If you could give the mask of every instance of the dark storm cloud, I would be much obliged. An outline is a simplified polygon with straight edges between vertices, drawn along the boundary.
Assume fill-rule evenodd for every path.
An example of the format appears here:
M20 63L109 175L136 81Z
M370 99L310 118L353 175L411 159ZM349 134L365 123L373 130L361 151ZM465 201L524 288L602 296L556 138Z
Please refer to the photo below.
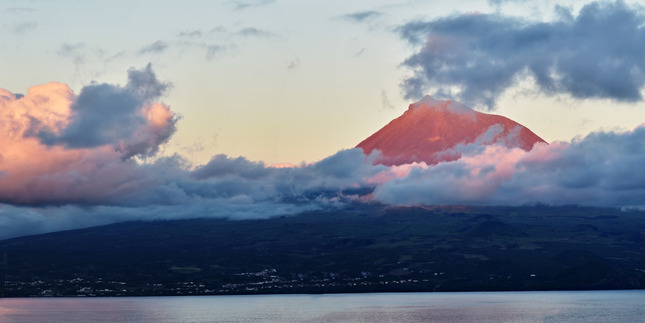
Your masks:
M642 101L641 90L645 84L645 31L645 15L642 8L628 5L621 1L613 2L595 2L585 5L576 16L567 9L557 6L558 19L551 22L536 22L495 14L471 14L446 17L427 22L411 22L397 29L401 36L412 44L422 46L419 51L405 60L403 64L413 69L415 74L402 83L407 98L417 98L430 91L453 97L470 104L494 107L497 99L505 90L517 84L519 80L529 77L534 79L538 90L548 95L567 94L579 99L599 98L627 102Z

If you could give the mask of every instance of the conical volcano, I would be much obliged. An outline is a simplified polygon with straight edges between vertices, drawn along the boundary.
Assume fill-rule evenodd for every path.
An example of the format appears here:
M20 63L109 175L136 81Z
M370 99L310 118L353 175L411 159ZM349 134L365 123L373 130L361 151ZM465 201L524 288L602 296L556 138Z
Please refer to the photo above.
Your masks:
M416 162L424 162L428 164L436 164L443 161L457 160L461 155L455 147L460 144L465 145L476 143L484 145L498 143L510 148L518 147L526 151L531 150L535 143L546 142L527 128L516 122L502 116L478 112L462 104L447 100L436 100L427 96L418 102L411 104L406 112L357 145L368 155L374 150L380 150L382 154L376 162L387 165L398 165Z

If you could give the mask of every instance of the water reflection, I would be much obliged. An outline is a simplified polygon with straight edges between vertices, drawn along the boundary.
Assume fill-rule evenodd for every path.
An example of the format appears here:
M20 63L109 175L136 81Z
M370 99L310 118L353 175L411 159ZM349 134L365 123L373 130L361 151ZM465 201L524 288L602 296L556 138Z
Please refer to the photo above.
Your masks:
M597 322L616 321L637 321L645 317L645 291L597 291L593 292L504 292L482 293L409 293L385 294L306 295L238 296L166 297L100 298L64 298L0 299L0 322L250 322L254 321L273 322L441 322L449 321L506 322L550 322L573 321Z

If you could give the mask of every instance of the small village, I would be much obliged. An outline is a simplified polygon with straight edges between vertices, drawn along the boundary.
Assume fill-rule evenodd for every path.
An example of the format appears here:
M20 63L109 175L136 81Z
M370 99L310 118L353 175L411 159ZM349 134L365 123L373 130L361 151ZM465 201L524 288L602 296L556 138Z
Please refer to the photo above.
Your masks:
M402 268L386 274L375 275L364 270L356 277L344 276L334 272L321 273L321 277L311 277L303 273L289 274L293 279L286 279L278 274L277 269L267 269L257 272L248 272L235 274L231 282L217 283L191 280L166 283L142 283L112 280L82 278L24 281L4 281L3 297L99 297L156 296L217 295L308 293L316 294L323 293L369 292L373 291L386 292L408 291L412 290L425 291L441 291L446 281L453 279L442 272L431 272L421 273ZM502 277L498 275L487 275L487 280L511 280L512 275ZM537 274L529 274L530 278L535 279Z

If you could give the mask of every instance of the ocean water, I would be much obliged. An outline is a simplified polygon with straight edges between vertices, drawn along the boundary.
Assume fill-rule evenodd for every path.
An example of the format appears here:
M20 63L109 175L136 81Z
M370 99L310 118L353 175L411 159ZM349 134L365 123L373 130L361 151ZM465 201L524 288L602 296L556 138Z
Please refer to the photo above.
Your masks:
M394 293L303 295L155 297L110 298L12 298L0 299L0 322L322 322L642 322L645 318L645 290L629 291L484 292L442 293Z

